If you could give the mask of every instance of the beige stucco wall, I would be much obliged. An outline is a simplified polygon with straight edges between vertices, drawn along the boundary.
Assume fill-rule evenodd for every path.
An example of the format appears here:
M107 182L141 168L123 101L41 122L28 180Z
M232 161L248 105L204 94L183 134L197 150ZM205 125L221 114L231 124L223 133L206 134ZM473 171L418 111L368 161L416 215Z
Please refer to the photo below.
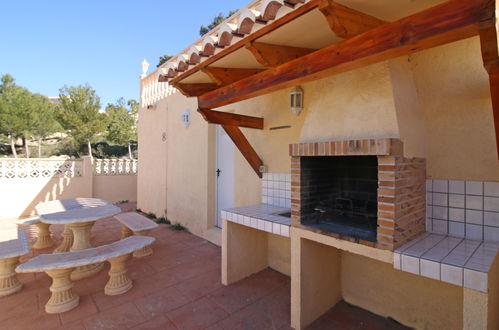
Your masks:
M391 317L405 325L419 329L462 329L463 319L463 288L455 286L438 281L400 271L394 269L392 265L343 251L342 256L342 296L348 302L382 316Z
M93 176L93 198L100 198L114 203L122 201L137 202L137 175L118 175L114 176Z
M220 242L220 230L215 227L215 196L214 181L215 177L214 160L215 127L207 124L197 112L197 102L195 98L187 99L177 92L168 101L167 118L167 188L168 192L167 199L168 218L172 221L181 223L194 233L215 242ZM186 128L181 121L181 114L185 109L189 109L191 113L190 125Z
M479 38L475 37L415 54L410 58L419 97L425 116L425 124L427 128L428 155L427 168L428 175L436 179L445 179L491 181L499 181L499 167L493 122L488 75L483 67L480 49Z
M276 235L268 233L268 243L267 241L268 255L267 253L268 263L269 267L275 270L288 276L291 276L291 243L290 238Z
M139 112L139 145L138 208L145 212L151 212L159 216L165 216L174 223L180 223L193 233L199 236L206 238L215 243L220 244L220 229L215 227L215 189L214 185L215 175L214 161L215 151L215 126L207 124L197 112L197 102L195 98L187 98L178 92L160 101L151 109L141 108ZM186 128L181 121L181 114L185 109L189 109L191 113L190 125Z
M138 151L138 175L137 198L137 207L147 212L151 212L158 216L164 216L166 208L166 152L167 148L166 139L167 116L166 107L166 100L161 100L154 109L149 109L141 108L139 112L138 131L139 146ZM163 142L163 134L165 134L165 139Z
M332 305L314 299L313 292L334 292L333 297L339 296L347 302L386 317L390 317L405 325L419 329L462 329L464 316L463 303L463 288L393 269L393 252L381 250L322 235L318 235L309 231L296 228L291 229L292 266L292 325L306 327L317 315L317 311L327 311ZM324 276L335 283L325 283L315 280L319 276ZM480 314L478 309L473 309L470 314ZM334 273L339 273L340 277L334 277ZM330 266L329 273L324 270ZM322 271L322 275L314 273Z
M61 199L81 197L92 197L92 182L83 177L76 177L74 178L49 178L27 179L15 179L1 180L0 199L0 218L15 218L23 216L27 216L36 214L34 208L38 203L46 201Z

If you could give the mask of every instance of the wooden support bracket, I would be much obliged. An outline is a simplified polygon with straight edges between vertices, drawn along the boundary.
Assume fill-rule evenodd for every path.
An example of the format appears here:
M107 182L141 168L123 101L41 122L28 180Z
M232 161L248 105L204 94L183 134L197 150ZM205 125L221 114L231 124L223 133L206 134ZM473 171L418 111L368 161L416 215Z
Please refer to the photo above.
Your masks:
M220 124L229 136L243 156L248 162L255 172L261 179L262 174L260 171L260 167L264 164L260 158L240 129L240 127L259 129L263 129L263 118L254 117L211 110L209 109L203 109L199 108L198 111L208 123L216 124Z
M281 46L257 42L250 42L246 44L246 48L251 52L257 61L261 64L266 67L272 68L280 65L303 56L311 53L315 51L314 49L303 48L286 46Z
M352 38L369 30L386 23L383 21L374 17L355 10L339 4L332 0L320 0L319 9L325 17L332 31L339 37L346 39Z
M262 179L262 174L260 171L260 167L264 164L249 142L241 131L239 127L236 126L222 125L222 127L226 132L239 150L258 176Z

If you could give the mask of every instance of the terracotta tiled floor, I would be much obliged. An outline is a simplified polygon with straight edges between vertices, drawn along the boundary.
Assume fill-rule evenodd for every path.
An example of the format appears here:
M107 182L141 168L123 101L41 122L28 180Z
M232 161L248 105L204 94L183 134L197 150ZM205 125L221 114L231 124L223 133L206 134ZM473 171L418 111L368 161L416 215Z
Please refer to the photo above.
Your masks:
M186 232L174 232L164 225L150 233L157 239L154 245L155 252L153 256L141 259L130 259L128 263L130 276L134 281L134 289L120 296L105 296L103 292L109 266L96 276L76 282L73 290L81 296L80 305L72 311L57 315L46 314L43 308L49 297L50 278L44 273L18 275L24 285L23 292L0 299L0 329L174 329L289 329L290 319L290 281L288 277L268 269L228 287L223 286L220 282L221 253L219 247ZM312 329L403 329L396 324L357 308L341 303L312 325ZM94 244L99 245L117 241L120 237L120 226L115 220L107 219L97 222L93 229ZM59 237L63 227L53 226L54 237ZM38 254L52 252L48 250L29 254L24 260ZM29 236L34 237L34 228L28 226Z

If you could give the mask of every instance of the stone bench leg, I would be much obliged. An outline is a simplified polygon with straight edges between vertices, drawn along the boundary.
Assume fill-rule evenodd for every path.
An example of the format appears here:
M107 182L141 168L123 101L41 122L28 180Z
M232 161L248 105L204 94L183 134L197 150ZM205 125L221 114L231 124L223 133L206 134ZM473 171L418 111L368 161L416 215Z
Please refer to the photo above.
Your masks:
M17 279L15 271L15 267L19 264L19 257L13 257L9 258L0 259L0 297L8 296L21 290L22 288L22 283Z
M129 229L126 225L122 225L121 235L122 233L121 239L124 239L133 235L133 231Z
M74 268L67 268L65 269L59 269L47 271L46 272L52 279L52 284L50 288L52 294L49 300L45 306L45 311L51 314L62 313L70 310L79 305L79 296L72 291L73 283L70 278L70 276Z
M73 233L70 227L69 226L65 226L62 234L63 240L61 244L58 248L53 251L54 253L58 253L69 252L73 244L74 238Z
M87 249L92 247L90 240L91 233L91 229L94 223L94 221L90 222L87 222L71 224L69 228L73 231L74 241L70 251L77 251ZM77 267L71 275L71 280L78 280L92 276L103 270L104 262L83 266Z
M132 280L128 277L127 272L126 261L130 254L129 254L107 260L110 262L109 280L106 285L104 290L105 294L110 296L115 295L123 294L131 289L133 285Z
M53 239L51 237L49 228L50 226L51 225L40 222L36 224L38 231L37 239L33 247L35 249L43 249L48 248L54 245L55 243Z
M153 254L153 250L151 245L148 245L138 250L133 253L133 256L139 258L149 256ZM150 230L146 230L142 231L134 232L135 235L142 236L148 236Z

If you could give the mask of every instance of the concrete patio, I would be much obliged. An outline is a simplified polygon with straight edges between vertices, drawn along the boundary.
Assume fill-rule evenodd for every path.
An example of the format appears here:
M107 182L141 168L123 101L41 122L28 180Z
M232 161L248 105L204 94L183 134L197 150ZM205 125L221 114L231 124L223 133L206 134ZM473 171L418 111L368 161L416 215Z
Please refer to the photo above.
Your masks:
M108 277L109 264L96 276L76 282L73 290L81 296L79 307L62 314L46 314L43 307L49 297L50 278L44 273L20 274L19 278L25 288L19 293L0 299L0 328L7 329L165 329L290 329L290 278L275 271L268 269L230 286L224 287L220 281L221 252L219 247L189 233L172 231L166 224L150 232L156 239L153 256L140 259L133 258L128 262L129 274L134 281L134 289L120 296L105 296L103 290ZM313 324L311 329L406 329L400 325L344 303L340 303ZM95 245L107 244L120 239L120 224L112 219L105 219L97 222L93 229L93 241ZM54 237L60 242L61 226L51 226ZM52 250L41 250L22 257L23 261L41 253L50 253ZM32 242L36 234L35 227L25 227ZM134 209L134 205L121 205L124 211Z

